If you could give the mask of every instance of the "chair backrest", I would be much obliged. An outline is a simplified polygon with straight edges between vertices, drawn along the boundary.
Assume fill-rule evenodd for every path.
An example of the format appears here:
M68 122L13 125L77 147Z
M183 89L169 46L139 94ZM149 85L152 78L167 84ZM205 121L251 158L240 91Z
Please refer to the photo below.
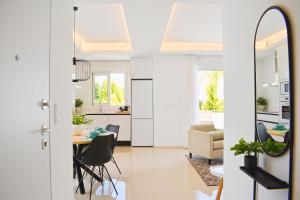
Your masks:
M113 151L114 149L114 148L117 144L118 137L120 126L118 125L108 124L105 129L108 131L115 133L116 135L114 139L114 143L112 149Z
M112 159L112 148L114 141L114 135L112 134L108 135L104 135L95 137L88 148L84 153L83 157L81 161L84 164L91 166L98 166L102 164L104 164L108 162Z
M261 142L267 141L270 137L268 133L267 132L265 125L261 122L258 122L257 125L257 131L258 137Z

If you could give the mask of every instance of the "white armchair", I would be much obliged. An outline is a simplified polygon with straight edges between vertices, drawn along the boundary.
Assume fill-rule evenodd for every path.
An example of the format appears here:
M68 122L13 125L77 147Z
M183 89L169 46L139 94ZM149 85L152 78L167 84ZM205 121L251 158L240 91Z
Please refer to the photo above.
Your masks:
M191 159L193 154L208 158L208 162L209 166L211 163L211 159L220 158L218 157L223 157L223 153L224 145L223 143L224 139L224 134L223 130L221 130L215 129L214 125L212 123L210 124L192 125L188 132L188 149L190 157Z

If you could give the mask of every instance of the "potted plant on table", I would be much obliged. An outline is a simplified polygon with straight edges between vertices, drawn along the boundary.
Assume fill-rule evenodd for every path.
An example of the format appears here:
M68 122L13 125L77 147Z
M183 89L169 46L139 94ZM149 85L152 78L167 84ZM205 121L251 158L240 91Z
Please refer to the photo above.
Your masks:
M240 142L229 149L232 151L236 151L234 153L234 155L237 155L244 154L244 166L247 168L253 168L257 166L257 160L256 153L263 153L263 144L260 143L255 141L256 142L252 142L248 143L242 138L238 141Z
M259 111L263 111L267 110L267 106L268 104L267 100L263 97L259 97L257 100L257 104L258 108Z
M81 113L82 109L83 101L81 99L77 98L75 101L75 112L77 113Z
M73 134L76 135L81 135L83 130L85 130L85 125L90 124L94 121L91 119L86 118L86 115L79 114L73 113L72 124L73 122Z

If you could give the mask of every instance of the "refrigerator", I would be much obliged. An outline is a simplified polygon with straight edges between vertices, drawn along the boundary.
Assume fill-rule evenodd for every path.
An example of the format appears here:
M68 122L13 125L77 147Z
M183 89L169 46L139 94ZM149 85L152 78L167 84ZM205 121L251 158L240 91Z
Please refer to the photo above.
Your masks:
M131 79L131 112L132 138L132 146L153 146L154 144L153 118L153 83L152 79Z

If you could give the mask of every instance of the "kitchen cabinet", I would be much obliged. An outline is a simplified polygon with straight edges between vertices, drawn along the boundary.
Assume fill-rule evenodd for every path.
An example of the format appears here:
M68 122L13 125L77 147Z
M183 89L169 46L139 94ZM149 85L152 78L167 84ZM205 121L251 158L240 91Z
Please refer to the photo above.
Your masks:
M131 141L131 119L130 115L118 114L107 114L103 113L105 114L88 114L88 118L90 118L94 120L94 125L97 127L104 127L108 124L110 124L119 125L120 127L118 139L118 141Z
M131 120L130 115L109 115L108 117L109 119L109 123L112 124L116 124L120 126L119 135L118 140L121 141L130 141L131 139Z

